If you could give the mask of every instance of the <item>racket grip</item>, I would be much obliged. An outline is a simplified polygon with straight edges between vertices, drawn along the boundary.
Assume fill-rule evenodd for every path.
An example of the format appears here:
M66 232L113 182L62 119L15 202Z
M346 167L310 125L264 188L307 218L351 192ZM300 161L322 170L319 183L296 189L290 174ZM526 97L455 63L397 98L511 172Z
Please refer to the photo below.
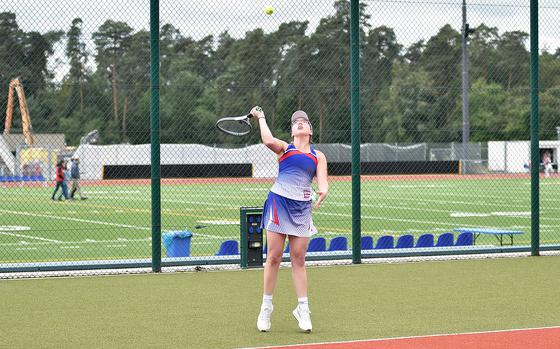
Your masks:
M247 116L247 118L252 118L253 116L250 112ZM258 111L262 111L262 108L260 107L256 107L257 112Z

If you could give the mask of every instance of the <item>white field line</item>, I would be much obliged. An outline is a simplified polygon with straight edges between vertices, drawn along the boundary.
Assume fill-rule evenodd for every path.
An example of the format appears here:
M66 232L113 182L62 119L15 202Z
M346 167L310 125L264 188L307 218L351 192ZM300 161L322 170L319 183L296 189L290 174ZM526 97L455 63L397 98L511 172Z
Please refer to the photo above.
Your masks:
M0 232L0 235L4 235L11 236L19 237L27 239L31 239L45 241L57 243L61 243L63 241L57 240L44 238L40 237L36 237L22 234L11 233L7 232Z
M422 220L408 219L394 218L379 216L362 215L361 218L363 219L367 219L383 221L388 221L401 222L421 224L427 224L445 226L452 226L456 227L459 225L466 227L480 227L480 224L476 225L468 224L449 223L445 223L440 221L432 221ZM351 218L352 216L351 214L329 213L318 211L313 214L320 215L339 217L344 217ZM529 226L516 226L518 227L528 229L531 227ZM553 226L545 225L541 225L541 227L555 227ZM503 227L496 229L505 229Z
M401 192L402 196L406 196L421 195L427 194L434 197L441 196L463 197L468 198L478 198L476 199L485 198L503 201L509 204L513 201L522 202L529 201L529 197L530 193L523 193L528 197L520 199L516 199L514 194L510 196L490 195L486 195L466 194L454 192L437 192L423 193ZM384 190L383 188L379 189L376 188L375 190L362 190L362 195L373 196L376 194L382 194L375 198L380 198L385 199L389 197L387 194L394 194L398 192L391 190ZM351 198L351 195L347 194L339 194L333 193L328 195L331 196L345 198ZM560 202L560 199L547 199L541 197L541 202L550 202L555 203ZM400 196L393 196L398 199L402 197Z
M83 192L86 194L113 194L111 195L118 194L138 194L142 192L139 190L124 190L106 191L88 190ZM146 192L147 196L149 194L147 190Z
M26 216L46 218L58 220L71 221L103 225L142 230L151 230L151 227L142 227L124 224L114 223L99 221L83 219L71 217L58 216L41 214L28 212L13 211L9 210L0 209L0 212L6 213Z
M520 212L484 212L478 213L460 212L466 215L462 217L458 217L456 210L448 210L424 208L401 206L395 206L383 204L364 204L362 201L361 206L363 207L399 210L411 211L426 212L443 213L450 217L455 218L484 217L503 217L525 219L531 219L526 213L526 211ZM351 207L352 203L338 202L332 202L332 201L327 204L335 205L341 207ZM560 221L560 218L548 217L541 217L540 220L553 221ZM314 214L319 214L321 213L315 210ZM361 217L366 218L366 215Z
M395 191L390 188L397 189L401 188L420 189L446 188L455 189L455 191L445 192L432 192L428 195L441 196L466 197L479 198L487 198L497 200L505 200L508 204L514 201L524 202L524 199L517 199L511 196L488 195L464 194L460 192L466 191L470 191L472 187L459 187L449 184L420 184L418 185L390 185L374 187L373 189L365 191L362 189L362 194L383 193L381 197L386 198L386 192L395 193ZM207 198L210 193L200 194L197 189L193 189L193 193L190 187L170 187L165 189L165 192L178 192L179 194L172 194L167 196L182 196L187 195L190 197L198 197ZM145 193L141 190L100 191L92 190L87 192L98 194L130 194ZM256 187L247 187L239 188L240 191L250 192L251 191L261 191L269 190L270 186L262 188ZM546 196L546 193L541 193L541 200L543 202L560 202L560 199L553 198L549 199L543 198L542 196ZM330 196L350 197L350 195L340 194L335 194L332 189ZM149 201L149 191L145 191L146 196ZM223 192L220 191L220 197L223 197ZM240 196L233 196L230 198L237 198ZM29 195L37 195L30 192ZM122 199L122 197L118 197L114 199ZM137 199L138 195L132 198ZM20 194L26 194L24 191ZM529 195L530 193L522 193ZM528 185L531 183L525 183ZM510 186L506 186L508 189Z
M227 208L232 209L238 209L240 207L229 204L222 204L224 198L238 198L241 196L233 196L229 197L220 195L219 200L218 199L214 202L193 201L185 200L161 199L161 203L169 203L190 204L197 205L218 206ZM102 197L105 199L117 200L136 201L136 202L140 201L151 202L151 200L148 196L147 198L135 196L136 197L114 196L107 196L103 195ZM208 198L208 194L200 197Z
M73 221L78 222L95 224L118 227L151 231L151 227L142 227L123 224L114 223L99 221L82 219L70 217L57 216L40 214L35 213L14 211L8 210L0 209L0 212L25 216L46 218L58 220ZM201 233L196 233L197 235L211 239L223 239L223 237ZM53 240L53 242L61 242L63 241Z
M475 195L448 193L430 193L431 197L444 196L474 198L488 198L495 202L468 201L454 200L446 200L419 198L409 195L409 197L385 195L389 192L394 193L394 191L381 190L382 193L376 190L373 194L386 194L372 197L368 192L362 192L362 196L367 194L369 199L376 200L391 201L414 201L419 204L425 206L424 203L432 203L444 205L451 204L494 207L499 208L505 206L515 208L520 208L525 210L529 208L530 202L525 205L520 205L512 204L512 202L524 202L524 200L516 200L511 197L504 197L489 195ZM186 204L202 205L224 207L230 209L237 209L239 207L218 202L197 201L166 199L162 198L162 202ZM440 212L449 214L454 211L436 210L431 210L423 208L408 208L389 206L387 208L399 208L405 210ZM150 201L150 198L122 197L103 196L108 199L123 200ZM241 195L231 196L220 196L221 199L227 198L236 199L245 198L253 198L254 196L245 196L239 193ZM328 197L345 198L350 199L352 195L332 193ZM551 211L560 211L560 207L548 207L544 206L542 210ZM342 202L337 203L330 200L326 203L345 206L350 206L350 203ZM193 197L208 198L208 194L189 194L188 197ZM560 200L550 199L552 200L541 199L541 202L560 202ZM370 206L362 201L362 207L380 207L376 205Z
M112 243L138 243L151 242L151 238L133 239L127 239L119 238L121 239L109 240L94 240L74 241L40 242L27 242L23 241L10 243L0 243L0 246L49 246L54 244L59 245L74 245L78 244L85 245L90 245ZM207 241L208 239L199 240L195 238L191 240L191 245L210 245L216 243L212 241ZM213 236L217 239L225 240L230 239L237 239L239 236Z

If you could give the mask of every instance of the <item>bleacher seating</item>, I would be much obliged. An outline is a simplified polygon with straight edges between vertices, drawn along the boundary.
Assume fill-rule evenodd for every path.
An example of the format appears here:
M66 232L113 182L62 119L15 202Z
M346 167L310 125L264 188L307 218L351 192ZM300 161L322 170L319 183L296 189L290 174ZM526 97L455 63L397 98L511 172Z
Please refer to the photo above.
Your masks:
M325 238L321 237L317 237L310 240L308 247L307 252L322 252L326 251L326 242Z
M439 236L437 242L435 246L438 247L444 247L453 246L454 244L454 234L452 233L444 233L440 235Z
M460 234L459 235L455 246L472 246L473 244L473 234L469 232L465 232Z
M411 235L403 235L398 238L396 248L412 248L414 243L413 236Z
M361 239L361 249L364 250L373 249L373 237L369 236L362 236Z
M434 236L431 234L422 234L418 239L415 247L419 248L420 247L434 247Z
M238 255L239 253L239 245L238 241L234 240L225 240L227 241L223 241L216 255L217 256L234 255Z
M343 236L339 236L332 239L329 246L328 251L342 251L347 250L347 238Z
M381 236L377 241L375 248L376 249L392 249L394 244L394 240L393 236L387 235L383 236Z

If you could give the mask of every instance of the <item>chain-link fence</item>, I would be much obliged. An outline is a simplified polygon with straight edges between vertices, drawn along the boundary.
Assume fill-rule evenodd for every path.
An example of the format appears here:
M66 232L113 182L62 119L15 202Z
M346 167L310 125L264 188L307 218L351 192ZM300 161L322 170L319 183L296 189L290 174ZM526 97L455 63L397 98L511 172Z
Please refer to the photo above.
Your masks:
M325 251L310 252L309 258L352 258L352 237L361 236L362 257L463 254L489 252L528 251L531 243L530 128L530 5L524 1L398 1L370 0L359 2L360 58L361 232L352 232L351 142L350 1L160 1L160 43L161 209L163 265L238 264L245 246L240 246L240 207L261 207L278 173L278 157L261 143L258 127L253 121L253 132L240 138L219 132L214 125L220 117L247 114L253 105L263 106L272 135L290 143L290 115L299 108L306 111L313 126L313 146L327 156L330 188L328 200L312 215ZM4 133L0 138L0 271L20 271L151 266L152 260L150 85L150 2L135 0L85 4L80 1L46 2L11 1L0 4L0 108L3 112ZM552 1L540 2L540 91L541 247L560 247L557 174L560 116L560 36L556 23L560 7ZM266 4L276 7L272 16L262 12Z

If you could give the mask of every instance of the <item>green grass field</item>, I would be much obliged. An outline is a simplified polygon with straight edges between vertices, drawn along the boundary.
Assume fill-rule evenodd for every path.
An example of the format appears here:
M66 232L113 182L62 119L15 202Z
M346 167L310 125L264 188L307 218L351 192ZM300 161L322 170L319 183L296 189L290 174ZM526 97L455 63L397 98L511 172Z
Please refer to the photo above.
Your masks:
M2 348L165 348L214 349L393 337L553 326L560 326L560 304L558 300L560 256L541 257L363 265L308 268L310 305L313 319L313 333L301 333L290 313L296 303L289 268L281 269L275 294L271 333L259 333L255 327L262 295L262 270L256 270L116 276L6 280L0 281L0 298L4 305L0 314Z
M84 201L54 202L50 200L53 187L2 187L0 199L0 262L32 262L94 259L151 258L150 187L138 185L98 186L86 184L83 189L90 199ZM528 234L515 237L515 245L528 245L530 241L530 182L528 178L472 178L458 176L418 179L389 177L385 180L362 181L362 234L376 237L386 234L392 235L432 233L436 235L460 227L490 227L522 230ZM272 183L233 182L218 183L167 185L162 186L162 225L164 231L189 229L194 232L191 250L193 256L214 255L223 239L239 239L239 206L261 206ZM332 178L329 197L322 208L314 213L314 221L320 233L328 239L338 235L351 236L351 183ZM541 244L560 243L560 178L541 179ZM495 245L497 240L491 236L482 236L476 244Z

